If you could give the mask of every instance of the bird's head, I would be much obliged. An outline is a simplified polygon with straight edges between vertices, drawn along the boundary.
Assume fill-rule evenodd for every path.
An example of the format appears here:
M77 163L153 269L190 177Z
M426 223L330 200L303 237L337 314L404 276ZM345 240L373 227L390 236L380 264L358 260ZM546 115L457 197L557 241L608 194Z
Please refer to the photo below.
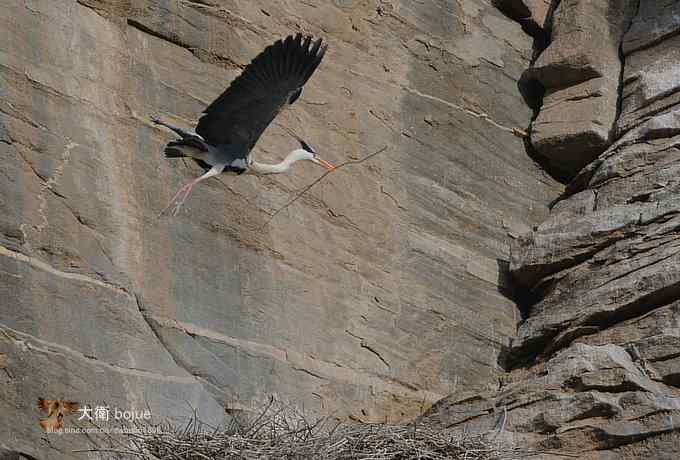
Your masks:
M320 158L314 150L301 138L297 138L302 148L297 150L300 160L308 160L313 162L325 168L330 171L332 171L337 168L327 161Z

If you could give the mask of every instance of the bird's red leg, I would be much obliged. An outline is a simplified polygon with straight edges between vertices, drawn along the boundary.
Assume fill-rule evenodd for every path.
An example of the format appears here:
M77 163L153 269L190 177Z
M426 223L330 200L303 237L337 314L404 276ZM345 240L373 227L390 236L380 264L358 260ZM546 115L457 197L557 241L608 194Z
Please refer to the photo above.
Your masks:
M177 215L181 207L188 197L196 181L191 181L183 186L177 191L168 204L164 209L160 212L159 217L165 214L171 207L173 208L172 213L173 216Z
M182 206L188 197L194 185L201 181L220 174L224 170L224 165L218 165L212 167L208 172L181 187L176 193L165 208L160 212L159 217L163 215L172 207L172 215L176 216Z

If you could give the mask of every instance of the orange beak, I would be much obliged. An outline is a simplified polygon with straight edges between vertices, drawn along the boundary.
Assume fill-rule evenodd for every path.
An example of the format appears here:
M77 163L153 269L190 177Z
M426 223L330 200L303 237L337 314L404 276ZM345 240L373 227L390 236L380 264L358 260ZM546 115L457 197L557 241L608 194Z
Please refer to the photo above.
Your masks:
M330 171L332 171L336 169L336 166L333 165L327 161L319 158L316 158L318 164Z

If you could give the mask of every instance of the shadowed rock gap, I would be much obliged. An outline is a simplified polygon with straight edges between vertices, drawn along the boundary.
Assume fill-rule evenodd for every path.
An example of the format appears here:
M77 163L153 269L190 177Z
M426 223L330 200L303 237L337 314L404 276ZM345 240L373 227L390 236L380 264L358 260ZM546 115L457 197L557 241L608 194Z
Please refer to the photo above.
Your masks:
M530 67L534 65L537 58L550 45L552 24L554 12L561 0L553 0L542 15L543 19L539 25L533 11L522 1L512 0L494 0L493 4L507 17L518 22L524 32L533 37L534 41ZM546 90L545 86L527 70L522 75L517 84L518 89L526 104L534 111L527 130L528 135L524 140L525 150L527 154L538 166L549 174L554 179L561 183L566 184L570 179L570 173L562 169L536 150L531 142L532 127L540 112Z
M617 107L615 119L611 132L612 142L621 136L623 134L618 132L616 128L622 109L624 96L623 92L624 86L625 64L626 58L624 51L624 41L623 37L629 32L633 24L634 19L639 13L642 0L636 0L635 12L631 17L622 36L619 47L619 57L621 64L621 68L619 78L618 94Z

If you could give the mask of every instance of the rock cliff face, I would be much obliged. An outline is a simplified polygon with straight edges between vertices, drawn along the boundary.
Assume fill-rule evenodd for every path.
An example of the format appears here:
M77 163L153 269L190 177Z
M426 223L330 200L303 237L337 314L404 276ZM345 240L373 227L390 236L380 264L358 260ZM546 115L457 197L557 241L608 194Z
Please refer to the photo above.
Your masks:
M512 370L499 391L452 396L434 406L426 419L434 423L478 429L494 428L542 452L544 458L563 458L564 453L590 459L651 458L676 458L680 449L680 255L677 244L680 233L679 160L680 125L678 120L680 48L680 3L672 1L624 1L594 2L561 0L555 7L552 25L554 38L522 80L538 79L545 88L544 102L532 125L531 144L552 163L576 174L562 197L554 204L548 219L513 245L510 270L525 293L525 318L505 355Z
M547 219L547 204L564 190L526 155L523 139L513 129L527 127L533 115L516 86L532 59L534 39L485 0L394 1L134 0L6 0L0 22L0 448L41 458L61 458L90 443L84 436L47 436L38 429L37 397L60 398L127 409L149 406L155 416L182 418L193 406L206 421L219 421L226 411L246 409L274 394L316 411L364 420L401 420L458 389L493 389L501 372L497 356L514 332L518 315L507 273L510 241ZM296 30L325 37L330 50L299 101L268 130L255 152L263 161L279 158L295 145L285 130L295 130L333 162L360 158L385 145L388 150L371 161L338 170L268 224L271 214L322 172L304 164L287 177L226 177L201 184L177 219L155 217L178 185L199 172L192 164L162 160L159 149L172 135L148 123L153 113L186 127L262 47ZM580 176L579 197L594 197L607 169L612 177L635 163L640 189L628 198L612 178L597 207L621 220L615 206L635 207L643 216L608 239L602 231L592 236L592 248L609 247L610 260L576 244L582 255L538 256L568 246L561 242L542 247L542 229L526 244L538 258L517 260L513 265L528 286L557 272L548 266L576 272L597 259L603 276L623 282L613 271L615 245L627 243L642 267L656 257L670 269L633 293L671 301L672 253L671 213L672 169L672 91L655 56L671 57L673 28L660 23L653 43L644 37L650 27L635 22L626 37L625 98L617 127L623 132L655 133L620 142L599 160L610 165ZM622 8L609 23L607 63L591 63L600 81L583 91L606 93L607 104L584 125L596 153L603 148L614 119L618 79L617 40L633 13ZM536 323L514 347L526 354L532 341L543 344L561 332L593 327L596 322L565 311L560 324ZM654 332L659 342L640 336L641 357L660 356L673 333ZM594 317L630 318L644 307L622 299ZM543 30L551 6L540 1L531 3L528 30ZM559 205L572 210L570 224L584 226L592 213L572 197ZM542 154L571 133L564 131L539 138L535 128L532 140ZM620 347L610 346L596 356L634 367ZM533 316L554 307L547 293ZM669 384L674 380L670 357L662 374ZM647 162L658 157L670 165L662 171ZM551 71L533 77L547 85ZM654 312L673 317L672 305ZM591 14L575 8L560 14ZM654 206L662 196L669 209ZM556 127L555 116L540 122Z

